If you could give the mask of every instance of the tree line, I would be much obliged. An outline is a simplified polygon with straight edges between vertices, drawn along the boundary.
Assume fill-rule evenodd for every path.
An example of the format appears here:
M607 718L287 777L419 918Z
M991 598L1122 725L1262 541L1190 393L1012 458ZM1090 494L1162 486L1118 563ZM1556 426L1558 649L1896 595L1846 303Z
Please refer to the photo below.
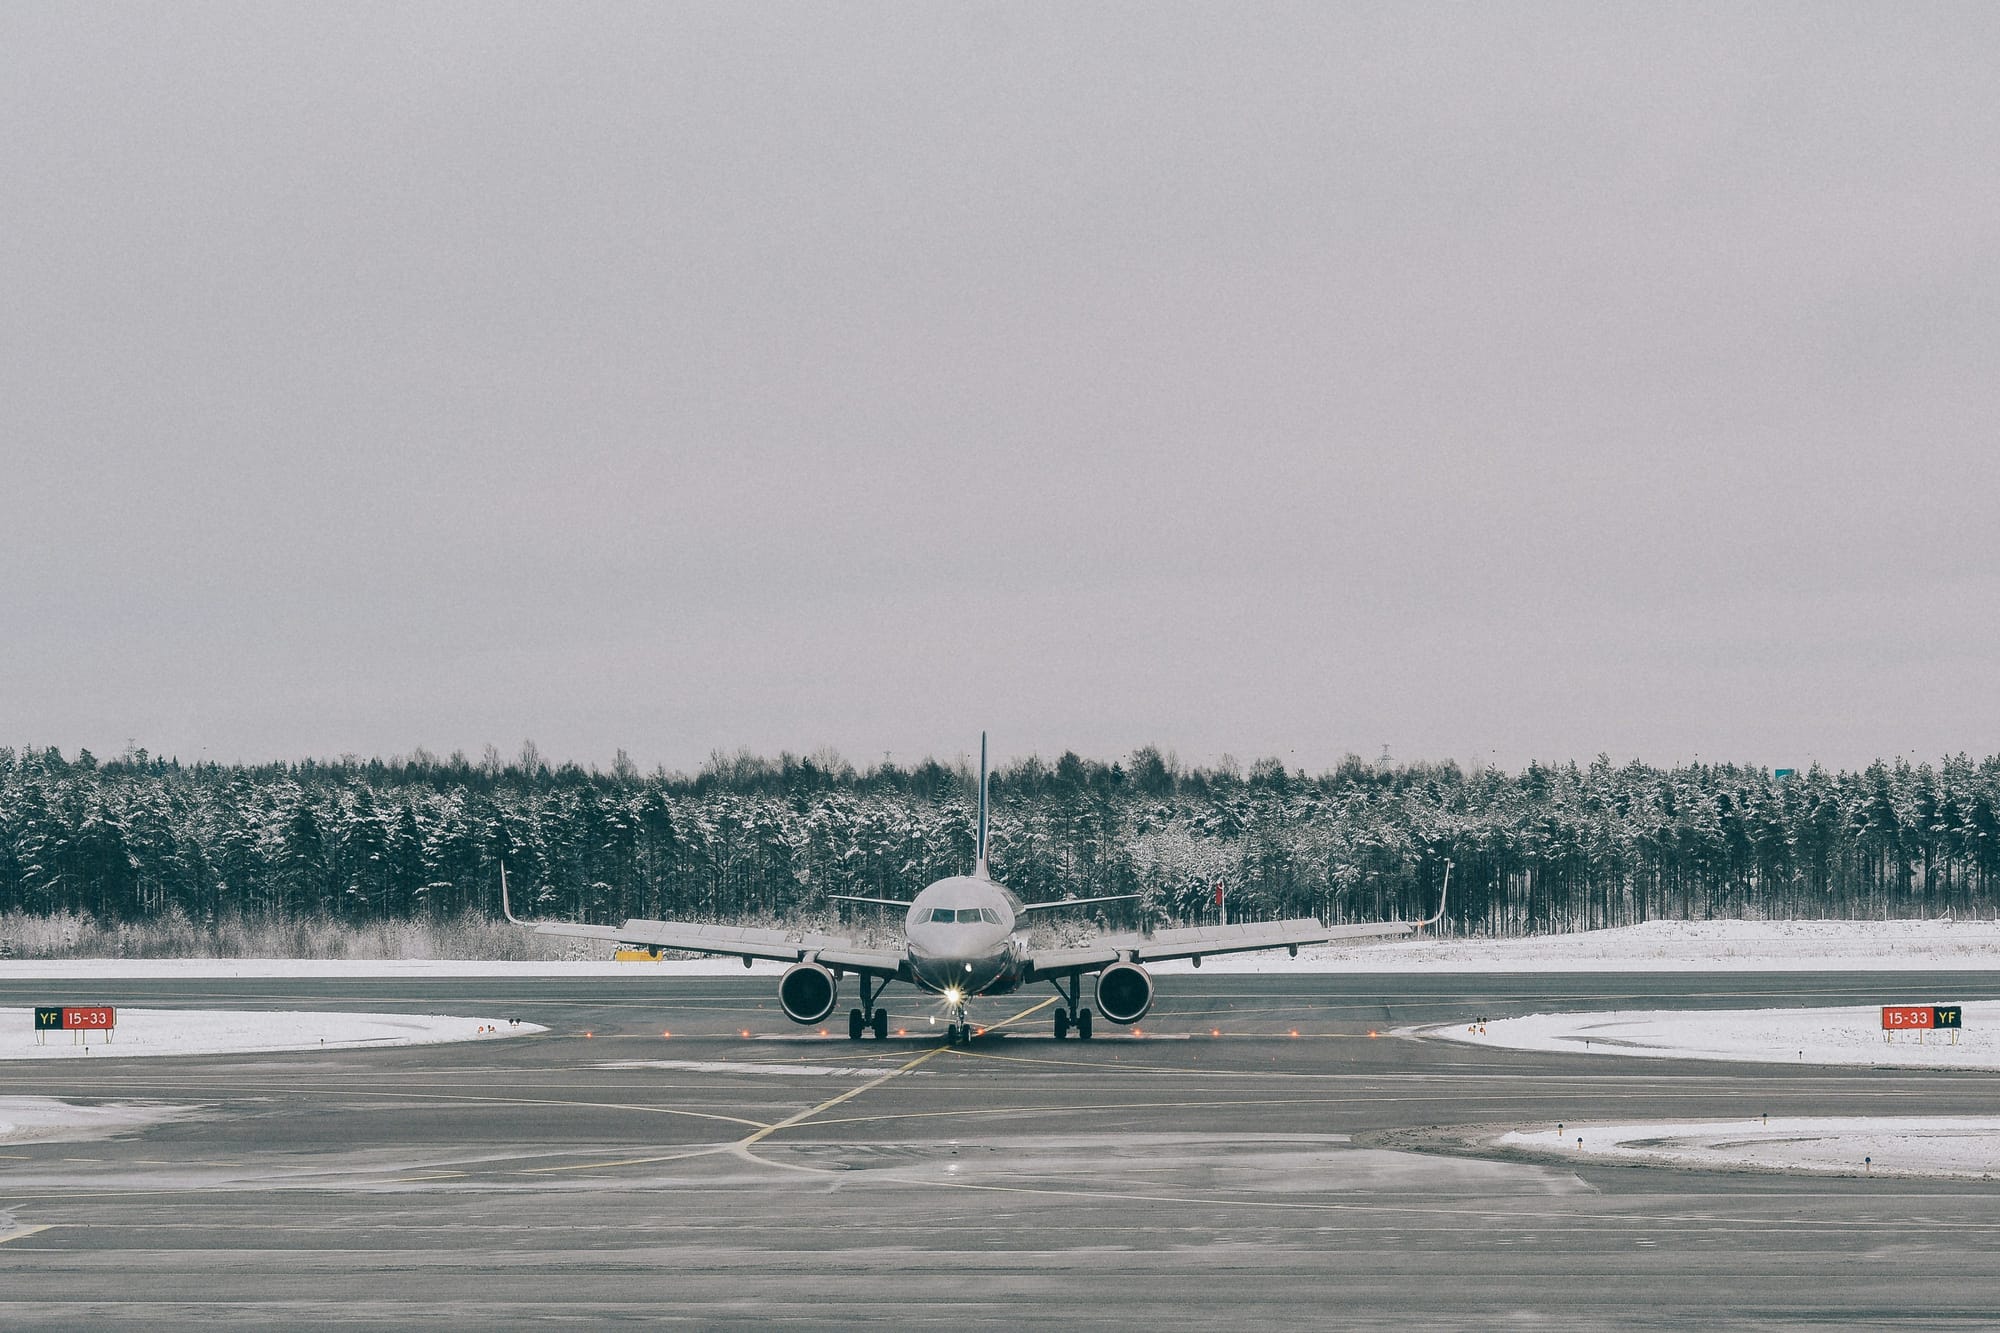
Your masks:
M1114 925L1212 920L1215 885L1225 886L1232 920L1311 914L1332 922L1427 914L1452 861L1448 929L1501 935L1728 916L1857 918L1992 913L2000 904L2000 759L1875 763L1856 773L1811 768L1788 776L1742 765L1534 764L1517 773L1444 764L1373 764L1354 757L1317 776L1270 761L1189 768L1151 746L1110 765L1073 755L1013 762L993 777L993 872L1028 900L1139 893L1137 905L1106 914ZM498 914L498 868L504 862L519 905L537 913L597 919L831 920L835 893L900 898L972 861L976 778L963 761L857 769L836 755L717 755L697 774L641 773L622 754L609 771L548 764L530 744L516 759L415 756L259 765L184 764L137 751L101 763L87 751L0 748L0 912L85 914L102 921L312 916L357 923Z

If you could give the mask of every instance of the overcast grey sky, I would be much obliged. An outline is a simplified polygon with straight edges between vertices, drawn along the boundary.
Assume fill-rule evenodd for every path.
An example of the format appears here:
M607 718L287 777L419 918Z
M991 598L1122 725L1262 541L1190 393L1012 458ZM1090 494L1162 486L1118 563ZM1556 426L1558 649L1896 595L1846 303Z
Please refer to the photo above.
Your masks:
M1860 763L1876 755L2000 752L2000 11L1989 5L1423 5L5 6L0 22L0 741L246 759L538 744L551 757L694 768L712 748L839 748L855 761L964 752L987 727L1002 755L1074 749L1107 759L1151 741L1194 761L1271 754L1316 770L1349 751L1520 764L1533 757Z

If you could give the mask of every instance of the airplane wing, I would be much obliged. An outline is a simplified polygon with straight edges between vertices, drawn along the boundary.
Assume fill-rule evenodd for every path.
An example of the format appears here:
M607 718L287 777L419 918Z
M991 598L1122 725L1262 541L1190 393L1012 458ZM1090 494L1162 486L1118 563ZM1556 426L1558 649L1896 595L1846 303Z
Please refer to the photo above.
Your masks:
M1121 894L1082 898L1070 898L1025 904L1020 909L1022 914L1090 904L1137 899L1140 894Z
M1112 936L1077 947L1039 951L1030 956L1030 981L1075 971L1094 971L1125 958L1141 964L1186 958L1324 943L1331 937L1327 928L1311 917L1292 920L1166 930L1143 936ZM1404 933L1412 929L1408 923L1383 923L1375 932L1387 934Z
M596 939L631 946L740 957L747 965L755 959L794 963L814 955L829 968L888 977L901 977L905 958L900 954L868 950L843 937L813 934L792 934L777 930L631 918L618 927L582 923L521 921L512 914L503 876L503 912L511 923L538 934Z
M1279 948L1295 950L1303 945L1408 934L1442 920L1449 885L1449 863L1437 913L1419 922L1396 921L1325 926L1313 918L1163 930L1147 935L1110 936L1075 947L1040 951L1029 956L1029 982L1082 971L1096 971L1122 959L1142 964L1187 958L1197 962L1205 956Z

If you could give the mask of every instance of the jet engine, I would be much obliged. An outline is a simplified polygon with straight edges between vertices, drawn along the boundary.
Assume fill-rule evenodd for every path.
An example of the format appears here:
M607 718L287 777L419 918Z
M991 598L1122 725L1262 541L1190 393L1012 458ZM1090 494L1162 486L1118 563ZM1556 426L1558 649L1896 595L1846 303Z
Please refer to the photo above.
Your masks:
M819 1023L830 1015L837 1003L837 979L829 969L815 961L799 962L787 969L780 979L779 996L784 1013L795 1023L807 1025Z
M1118 1024L1136 1023L1150 1010L1155 994L1154 983L1145 969L1131 962L1120 962L1106 968L1098 975L1095 986L1098 1011L1107 1019Z

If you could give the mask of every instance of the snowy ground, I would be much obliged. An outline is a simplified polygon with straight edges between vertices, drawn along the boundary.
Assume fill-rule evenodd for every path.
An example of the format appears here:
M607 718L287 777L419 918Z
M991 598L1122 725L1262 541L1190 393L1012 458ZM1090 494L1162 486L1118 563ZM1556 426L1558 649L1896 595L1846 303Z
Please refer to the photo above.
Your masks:
M1653 923L1616 929L1505 940L1439 939L1394 940L1378 944L1306 949L1295 963L1283 954L1220 958L1204 964L1205 969L1274 970L1291 967L1360 972L1563 972L1863 970L2000 970L2000 922L1935 920L1874 922L1840 921L1719 921Z
M314 1012L274 1012L119 1009L114 1033L33 1032L33 1010L0 1007L0 1059L61 1059L324 1050L495 1039L544 1031L539 1025L494 1019L451 1016Z
M533 962L413 960L191 959L85 959L0 961L0 980L186 979L253 979L504 978L629 976L653 973L689 976L742 976L744 963L734 958L703 958L649 963L541 961ZM752 971L775 975L783 970L781 963L754 963Z
M1796 1064L1973 1070L2000 1070L2000 1000L1962 1003L1963 1028L1955 1045L1946 1031L1901 1032L1885 1043L1878 1007L1696 1011L1633 1011L1539 1015L1402 1030L1407 1033L1493 1047L1645 1058L1687 1058ZM1563 1125L1519 1130L1492 1140L1496 1145L1583 1160L1705 1168L1900 1176L1990 1178L2000 1171L2000 1116L1992 1117L1774 1117L1722 1122ZM1884 995L1885 1003L1959 1003L1954 995Z
M1505 940L1427 938L1302 949L1296 960L1281 951L1218 957L1204 963L1209 972L1328 971L1360 973L1577 972L1856 970L2000 970L2000 921L1929 921L1659 922L1609 930ZM653 962L500 962L421 960L291 960L237 959L0 961L0 979L170 978L573 977L660 973L672 975L739 975L744 965L732 957ZM1190 970L1191 963L1160 964L1164 973ZM775 973L781 964L757 963L752 972Z
M1939 1176L1987 1179L2000 1172L2000 1117L1769 1117L1750 1120L1688 1123L1588 1124L1508 1133L1493 1141L1496 1146L1544 1152L1570 1159L1718 1169L1740 1169L1910 1177Z
M1976 1070L2000 1069L2000 1000L1963 1003L1963 1028L1955 1045L1947 1032L1897 1033L1887 1042L1880 1028L1880 1006L1742 1010L1681 1010L1548 1014L1402 1029L1401 1033L1509 1049L1639 1057ZM1954 1004L1956 996L1884 994L1884 1004Z

